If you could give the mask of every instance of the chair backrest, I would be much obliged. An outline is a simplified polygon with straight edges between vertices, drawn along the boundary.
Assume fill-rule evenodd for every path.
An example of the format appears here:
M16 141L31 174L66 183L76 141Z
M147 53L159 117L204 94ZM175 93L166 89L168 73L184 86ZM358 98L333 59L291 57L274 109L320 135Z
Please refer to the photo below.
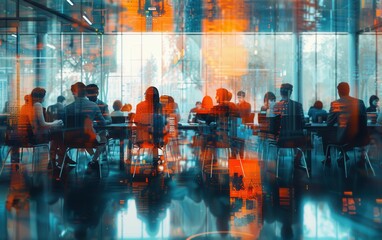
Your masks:
M82 114L67 114L64 121L65 127L63 137L64 135L64 142L71 145L76 146L80 146L91 145L95 142L96 136L95 131L93 127L93 123L89 116Z
M124 116L112 116L111 119L112 119L112 123L125 123L126 121L126 117Z

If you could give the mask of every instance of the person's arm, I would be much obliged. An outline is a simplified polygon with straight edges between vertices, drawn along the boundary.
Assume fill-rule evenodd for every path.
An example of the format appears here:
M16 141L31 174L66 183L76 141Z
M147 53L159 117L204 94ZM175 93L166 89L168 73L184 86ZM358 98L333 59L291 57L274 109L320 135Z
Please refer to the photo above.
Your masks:
M39 125L44 128L49 128L62 125L62 121L60 120L56 120L52 122L46 122L44 116L43 112L43 108L41 104L39 103L35 103L33 106L34 117L34 121L30 121L33 122L36 124L40 124Z

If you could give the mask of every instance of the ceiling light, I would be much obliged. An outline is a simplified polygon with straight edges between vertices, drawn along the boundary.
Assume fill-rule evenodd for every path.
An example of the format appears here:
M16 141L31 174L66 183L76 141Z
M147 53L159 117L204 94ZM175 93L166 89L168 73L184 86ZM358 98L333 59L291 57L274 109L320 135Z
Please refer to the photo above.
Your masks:
M92 23L84 13L83 17L88 24L91 25L92 25Z
M65 0L72 6L75 4L70 0Z
M12 37L17 38L17 35L15 34L11 34Z
M46 43L46 46L54 50L57 48L55 46L48 43L47 45Z

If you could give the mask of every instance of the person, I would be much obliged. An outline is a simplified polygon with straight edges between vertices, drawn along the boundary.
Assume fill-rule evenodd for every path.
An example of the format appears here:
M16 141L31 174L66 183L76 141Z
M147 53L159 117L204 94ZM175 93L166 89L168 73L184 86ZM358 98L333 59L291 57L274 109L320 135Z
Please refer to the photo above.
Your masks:
M209 115L210 111L213 107L213 101L211 97L207 95L203 97L202 101L201 108L197 110L195 118L197 123L204 123L206 122Z
M323 104L320 100L316 101L312 107L311 106L308 112L308 115L311 119L313 123L321 123L324 121L326 121L327 117L328 114L326 110L323 109Z
M52 105L48 106L46 113L47 119L47 121L62 120L64 119L65 111L64 106L65 108L65 97L60 95L60 96L57 97L57 103Z
M97 104L100 109L103 116L107 124L109 124L112 122L109 111L108 106L108 105L99 99L98 98L99 93L99 89L97 85L95 84L90 84L86 86L86 88L87 96L89 100Z
M32 90L31 95L31 99L32 109L28 113L28 118L31 125L33 134L33 138L36 143L43 143L52 140L53 143L51 148L55 148L51 153L59 150L63 151L63 149L59 149L59 143L58 143L61 139L60 137L56 138L53 138L50 132L51 131L60 127L63 126L63 119L57 119L51 122L46 122L44 118L42 104L44 100L46 94L46 90L42 88L38 87ZM52 154L49 164L48 162L48 169L56 167L56 157L54 153L54 157Z
M251 121L250 117L251 113L251 104L245 101L245 92L243 91L238 91L237 94L238 101L237 106L240 116L242 120L242 123L250 123Z
M293 85L288 83L283 83L280 88L281 101L276 103L273 110L276 117L280 119L279 129L276 129L277 133L277 138L278 144L284 146L288 146L303 145L305 142L303 137L304 118L303 108L301 103L294 101L290 99L293 89ZM299 154L296 153L294 161L295 166L300 166L301 153L298 151Z
M198 101L195 103L195 107L190 110L188 117L188 123L196 123L196 115L199 109L200 110L202 107L202 103L199 101Z
M121 111L127 114L127 118L128 122L134 122L135 117L135 113L133 112L132 111L132 106L129 102L128 104L124 104L122 108L121 107Z
M124 115L125 114L121 111L122 107L122 102L119 100L115 100L113 104L113 109L114 111L109 115L112 117L123 117Z
M100 144L106 142L106 134L103 134L103 132L97 134L93 126L93 121L97 121L98 125L102 126L106 125L106 121L103 116L99 107L96 103L86 98L87 89L85 85L81 82L77 82L71 86L71 90L74 97L74 102L70 104L65 107L65 117L66 115L65 124L67 129L69 130L72 128L75 130L71 131L67 131L65 142L69 142L74 143L77 141L80 146L85 140L90 148L99 145L96 150L91 160L88 164L88 169L90 173L92 169L93 170L98 169L99 165L97 160L100 155L105 149L105 145ZM63 156L61 156L60 160L63 161Z
M158 157L158 145L162 145L165 133L165 119L162 113L162 105L160 102L160 97L158 89L153 86L151 86L146 89L145 94L145 100L144 100L137 104L136 109L135 122L137 126L137 143L140 145L148 144L153 145L153 166L155 172L157 170L159 158Z
M3 112L4 113L9 113L9 101L6 101L4 105Z
M261 112L265 112L266 113L266 117L275 117L275 115L273 111L275 103L276 103L276 97L274 93L272 92L267 92L266 94L265 92L263 103L264 101L264 105L261 108Z
M326 149L327 145L330 141L334 141L334 143L343 145L345 152L356 146L364 146L368 140L367 121L366 108L364 103L362 100L349 96L350 90L349 84L345 82L340 82L337 87L338 94L340 98L332 102L331 105L327 121L328 126L338 125L337 129L336 136L327 137L323 137L323 141L324 149ZM342 153L337 161L340 167L344 162L344 158L349 159L346 153L344 157ZM330 155L326 156L326 164L330 165L331 162ZM362 153L360 164L364 161L364 156Z
M374 95L372 95L371 97L370 95L369 102L370 106L366 109L366 112L379 112L379 100L378 96Z

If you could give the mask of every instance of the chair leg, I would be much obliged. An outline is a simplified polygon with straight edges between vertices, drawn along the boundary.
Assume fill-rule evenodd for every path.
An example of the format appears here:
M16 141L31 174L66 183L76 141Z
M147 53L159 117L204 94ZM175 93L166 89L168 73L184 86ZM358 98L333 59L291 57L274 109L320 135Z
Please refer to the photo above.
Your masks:
M6 155L2 163L2 166L0 172L0 176L2 174L5 164L6 160L8 157L12 149L13 148L9 148L9 150L8 150Z
M216 151L215 153L216 149L215 148L212 152L211 161L211 167L210 174L210 178L212 178L213 170L213 163L214 159L216 156Z
M134 169L132 177L134 178L135 176L137 163L137 159L134 163ZM141 148L138 148L137 158L139 161L140 156L140 152Z
M345 178L347 178L347 170L346 157L346 153L342 147L341 146L340 150L343 155L344 166Z
M375 172L371 164L368 154L367 149L365 152L365 156L366 162L369 166L370 170L371 169L373 176L376 176Z
M304 164L306 172L308 178L310 178L310 177L307 164L306 162L305 153L301 150L303 149L297 148L296 149L302 153L302 157Z
M61 163L61 168L59 176L59 179L61 179L63 170L65 166L66 157L70 149L67 149L65 152L62 164Z
M279 161L280 149L277 150L276 165L276 178L278 178L279 174L278 176L279 168Z

